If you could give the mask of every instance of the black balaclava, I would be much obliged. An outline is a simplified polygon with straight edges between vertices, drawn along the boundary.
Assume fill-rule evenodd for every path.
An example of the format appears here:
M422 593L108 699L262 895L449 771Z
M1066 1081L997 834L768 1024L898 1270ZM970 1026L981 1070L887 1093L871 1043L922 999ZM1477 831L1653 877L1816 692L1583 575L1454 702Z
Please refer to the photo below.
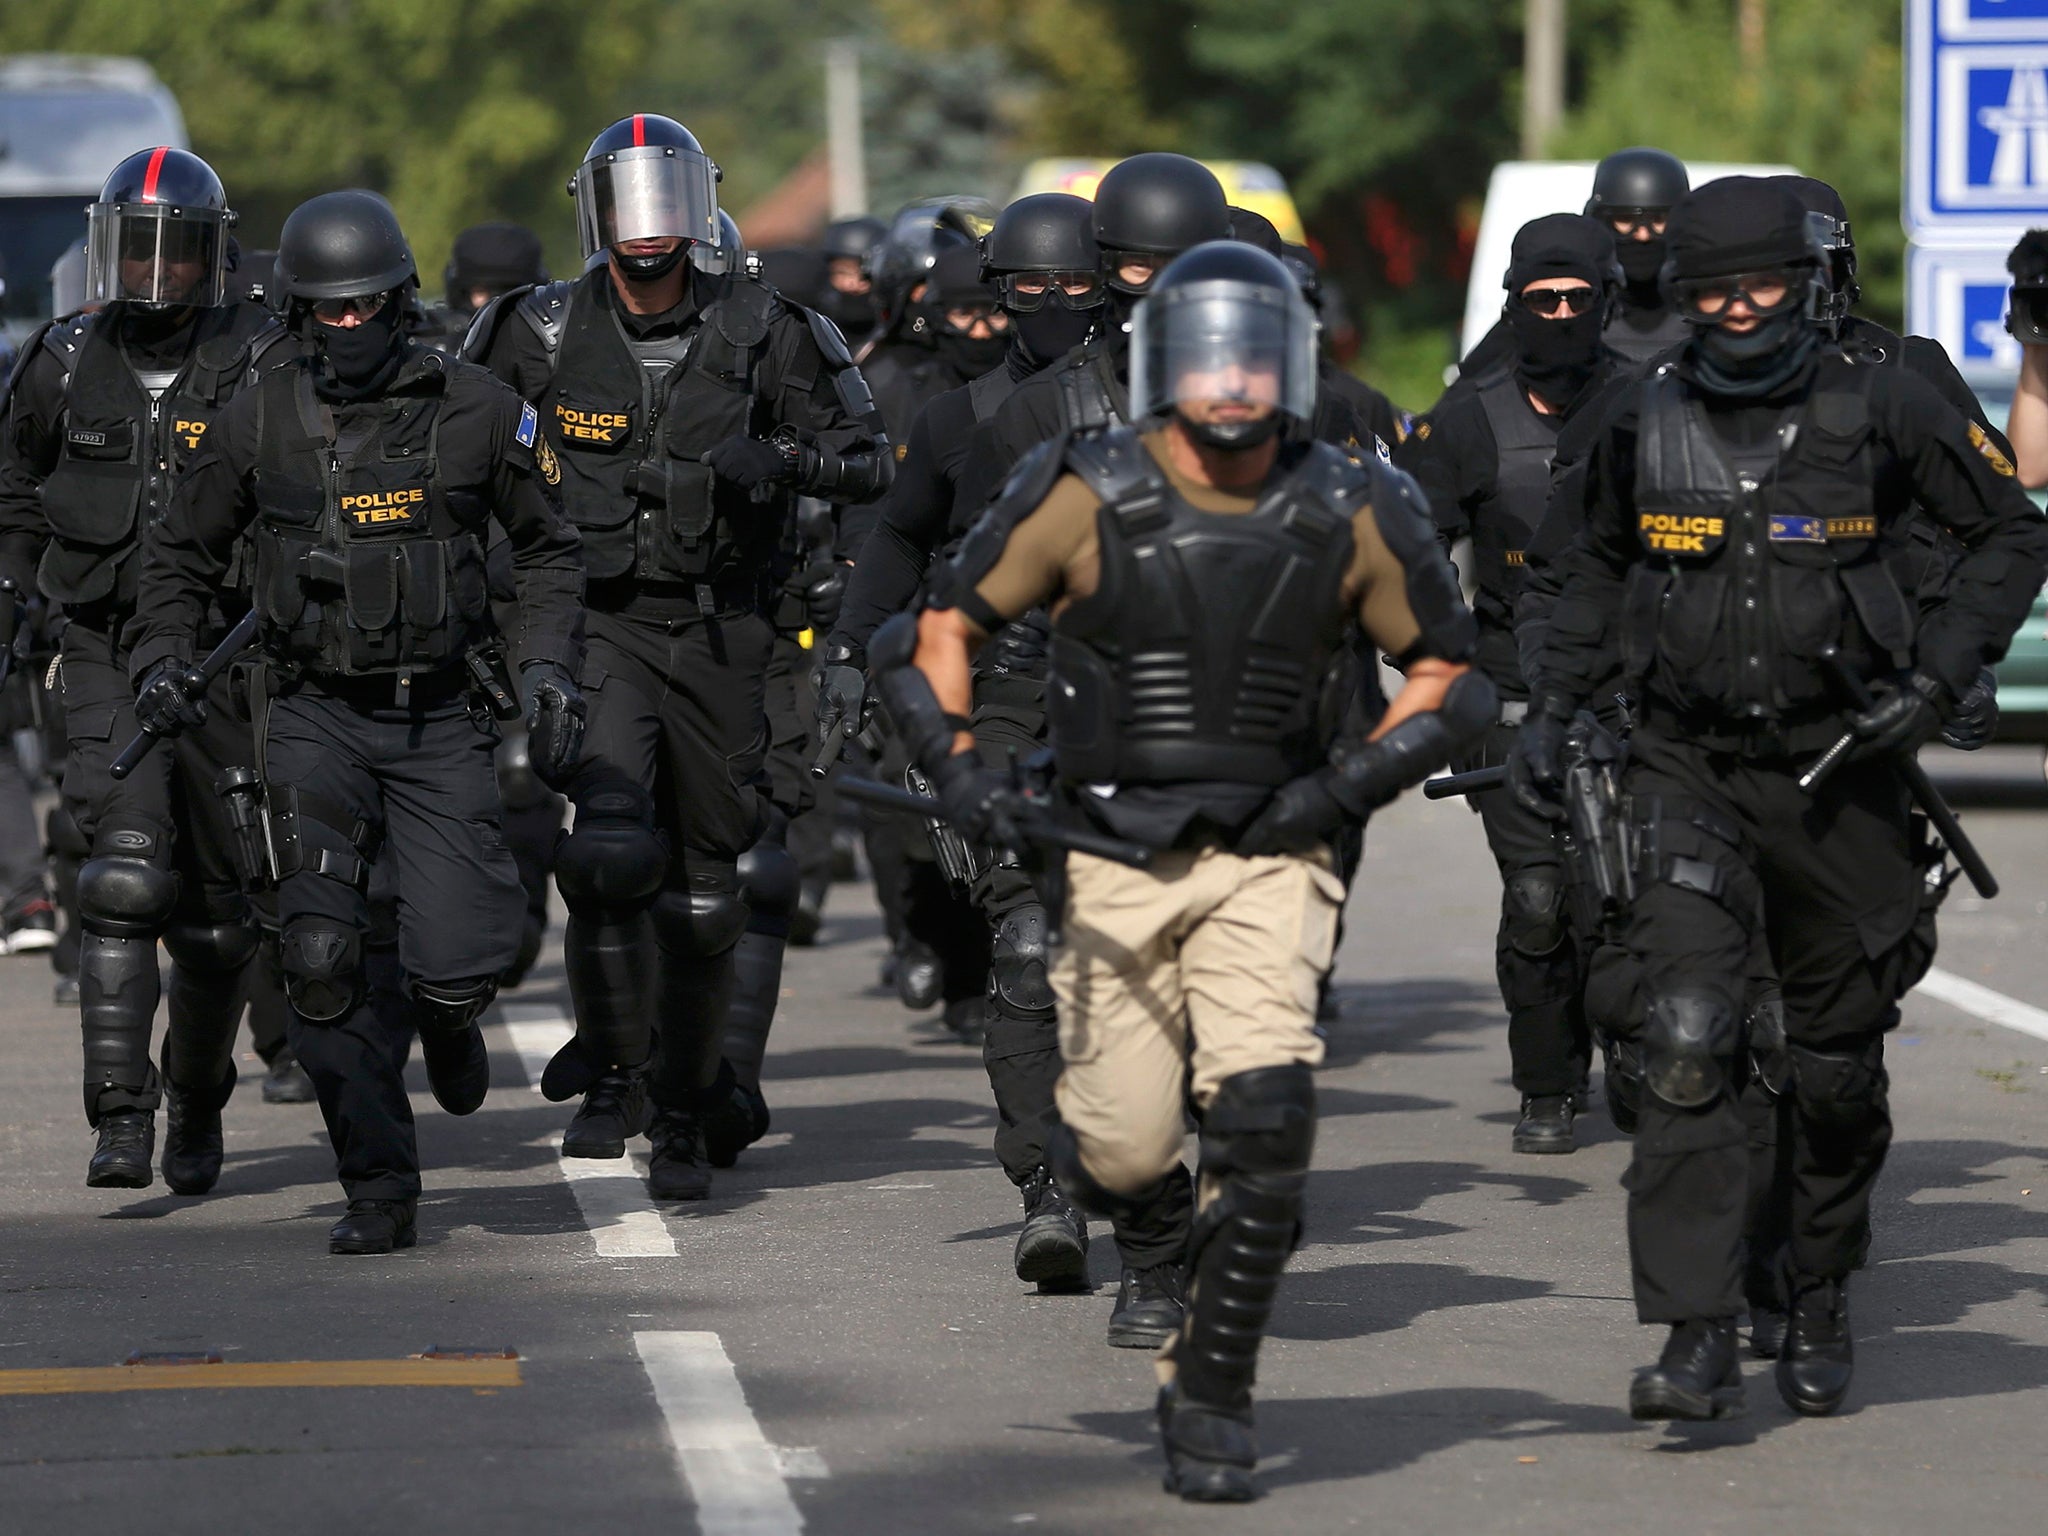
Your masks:
M1508 291L1504 312L1518 349L1512 371L1525 388L1560 410L1572 404L1599 370L1604 354L1602 339L1609 290L1615 281L1615 238L1609 229L1592 218L1571 214L1556 214L1534 219L1516 233L1504 285ZM1581 280L1596 291L1596 303L1584 314L1546 317L1533 312L1520 298L1525 285L1549 277Z
M1009 345L1008 334L998 332L980 340L951 329L944 317L948 308L967 306L995 306L998 297L980 278L980 253L976 246L962 245L940 252L929 274L925 304L931 314L936 347L940 355L963 377L974 378L1001 365Z
M1647 239L1638 239L1633 236L1614 235L1616 258L1621 268L1627 297L1636 308L1661 308L1663 304L1659 284L1659 275L1668 254L1668 235L1653 234Z
M499 294L521 286L544 283L548 280L540 237L525 226L509 222L491 222L468 227L457 234L445 272L448 309L457 313L470 313L469 296L476 288Z
M402 325L404 306L396 295L375 313L353 328L326 325L308 317L315 348L313 376L315 391L321 398L340 403L356 402L376 396L393 380L402 364L407 344Z
M1675 280L1737 276L1758 271L1793 269L1796 284L1801 270L1815 263L1803 202L1791 188L1771 178L1725 177L1702 185L1675 206L1666 230L1671 252L1667 272ZM1802 303L1796 301L1743 336L1686 316L1695 333L1687 350L1694 380L1711 393L1740 399L1765 398L1801 373L1818 347L1820 334Z
M1038 367L1048 366L1084 341L1103 313L1101 305L1088 310L1071 310L1050 297L1036 312L1012 314L1011 325L1020 345Z

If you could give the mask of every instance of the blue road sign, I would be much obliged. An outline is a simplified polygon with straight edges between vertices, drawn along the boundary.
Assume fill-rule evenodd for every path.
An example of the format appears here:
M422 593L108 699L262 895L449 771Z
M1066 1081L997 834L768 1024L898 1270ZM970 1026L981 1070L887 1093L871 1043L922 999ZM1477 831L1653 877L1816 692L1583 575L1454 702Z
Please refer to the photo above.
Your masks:
M2029 226L2048 225L2048 0L1909 0L1907 19L1906 229L1918 244L1982 243Z
M1908 255L1907 326L1910 333L1928 336L1941 343L1958 369L1973 385L2011 385L2020 365L2020 346L2002 326L2010 277L2005 268L2006 245L1994 247L1912 247Z

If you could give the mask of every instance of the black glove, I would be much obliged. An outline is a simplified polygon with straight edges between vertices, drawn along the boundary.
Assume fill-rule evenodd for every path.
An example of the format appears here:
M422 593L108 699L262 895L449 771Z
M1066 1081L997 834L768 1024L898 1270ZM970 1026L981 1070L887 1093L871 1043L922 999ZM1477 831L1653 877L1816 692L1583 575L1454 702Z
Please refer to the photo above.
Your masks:
M545 661L526 664L522 673L529 757L534 773L549 787L560 789L580 762L587 707L576 680L559 663Z
M856 735L866 727L875 709L875 701L869 692L866 670L858 662L857 653L850 647L828 643L825 661L815 676L817 695L815 719L821 743L843 719L846 723L846 735Z
M1850 727L1859 740L1851 760L1867 760L1880 757L1908 757L1939 735L1945 715L1953 708L1954 700L1945 685L1927 673L1916 671L1899 680L1874 700L1871 706L1851 718Z
M206 682L202 674L187 661L171 658L157 663L144 677L138 688L135 710L138 723L146 732L156 736L173 736L183 729L201 727L207 719Z
M968 842L991 842L1013 847L1019 841L1011 815L1013 792L1008 774L984 766L974 750L954 753L935 766L930 775L934 790L945 808L948 823Z
M2014 279L2004 328L2024 345L2048 344L2048 230L2036 229L2023 235L2008 256L2006 264Z
M1974 751L1989 743L1996 731L2000 716L1997 694L1997 677L1990 668L1980 669L1977 679L1962 693L1953 713L1940 733L1940 738L1947 746L1966 751Z
M818 561L805 568L798 578L803 586L807 617L813 630L823 636L837 621L848 581L849 565L836 561Z
M1567 814L1564 798L1564 765L1566 740L1570 723L1570 712L1553 703L1535 705L1517 728L1507 761L1508 785L1518 803L1531 812L1551 820L1563 821Z
M1235 841L1233 852L1250 857L1306 852L1319 844L1351 818L1332 793L1333 771L1325 769L1291 780L1277 789L1268 804Z
M701 456L701 461L718 475L752 494L755 501L767 499L774 486L792 482L796 476L796 466L778 445L736 433L717 444Z

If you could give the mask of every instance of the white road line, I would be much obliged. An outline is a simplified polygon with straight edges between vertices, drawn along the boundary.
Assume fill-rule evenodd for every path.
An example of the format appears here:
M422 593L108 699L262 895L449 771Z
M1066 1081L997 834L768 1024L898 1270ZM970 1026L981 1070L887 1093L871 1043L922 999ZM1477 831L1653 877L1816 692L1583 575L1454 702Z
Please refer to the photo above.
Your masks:
M643 1162L636 1157L615 1161L560 1157L559 1163L601 1258L675 1257L678 1253L673 1236L646 1193ZM556 1012L532 1013L507 1004L502 1010L509 1039L536 1094L545 1065L571 1034L573 1026Z
M769 1443L747 1403L734 1367L715 1332L636 1332L633 1339L667 1425L680 1472L697 1507L697 1521L704 1536L795 1536L803 1530L803 1522L785 1482L785 1454ZM801 1475L809 1469L792 1464L789 1471Z
M1915 990L1983 1020L2044 1040L2048 1040L2048 1012L1942 969L1931 968Z

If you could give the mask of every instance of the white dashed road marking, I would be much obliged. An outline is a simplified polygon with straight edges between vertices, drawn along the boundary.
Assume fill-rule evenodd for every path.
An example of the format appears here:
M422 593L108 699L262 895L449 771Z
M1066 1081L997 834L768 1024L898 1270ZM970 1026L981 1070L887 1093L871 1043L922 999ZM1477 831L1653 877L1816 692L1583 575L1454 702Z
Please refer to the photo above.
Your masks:
M822 1476L825 1470L814 1450L782 1450L769 1443L747 1403L734 1367L715 1332L637 1332L633 1339L667 1425L679 1470L697 1507L697 1519L704 1536L798 1536L804 1525L785 1481L786 1476Z
M1915 990L1975 1017L2044 1040L2048 1040L2048 1012L1942 969L1931 968Z

